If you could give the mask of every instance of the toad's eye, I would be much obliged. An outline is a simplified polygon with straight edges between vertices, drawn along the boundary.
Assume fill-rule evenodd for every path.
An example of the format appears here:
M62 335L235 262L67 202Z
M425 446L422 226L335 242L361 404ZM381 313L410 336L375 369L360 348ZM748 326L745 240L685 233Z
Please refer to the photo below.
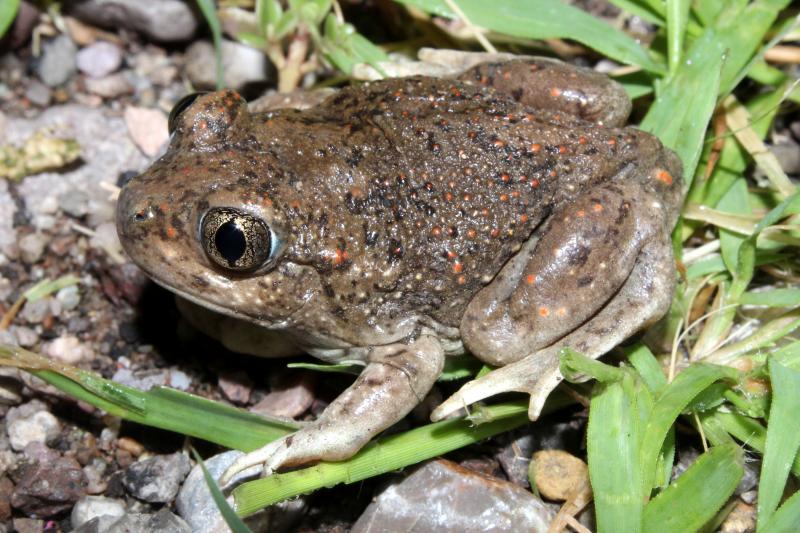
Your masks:
M246 212L231 208L213 208L205 213L200 224L200 234L204 251L211 260L220 267L230 270L241 272L253 271L265 265L275 258L278 241L274 234L263 220Z
M177 102L170 112L168 120L168 131L170 135L174 132L177 127L177 121L181 113L191 106L194 101L205 92L196 92L191 94L190 94L183 97Z

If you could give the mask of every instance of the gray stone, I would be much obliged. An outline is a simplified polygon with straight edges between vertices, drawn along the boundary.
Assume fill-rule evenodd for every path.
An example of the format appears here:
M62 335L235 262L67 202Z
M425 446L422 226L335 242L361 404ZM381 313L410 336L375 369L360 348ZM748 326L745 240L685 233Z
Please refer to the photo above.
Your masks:
M102 78L116 71L122 63L123 58L121 49L117 45L104 41L98 41L81 49L76 56L76 64L78 69L82 72L93 78Z
M42 533L44 530L44 521L39 519L29 518L14 518L12 522L14 531L17 533Z
M185 41L193 36L198 26L198 21L188 2L177 0L149 0L145 2L138 0L72 0L69 7L69 13L79 19L94 25L116 30L124 28L139 32L156 41L167 42Z
M28 177L16 187L34 226L55 218L49 213L54 199L56 212L59 206L58 199L64 193L75 190L84 191L89 197L89 212L87 224L93 227L114 218L114 204L109 198L108 192L102 188L101 182L115 182L118 175L125 171L143 169L148 161L133 144L129 137L123 119L107 110L77 105L50 107L34 118L9 118L6 133L7 143L20 146L37 131L44 130L58 131L58 137L76 140L81 147L82 163L62 172L45 172ZM13 220L14 207L13 200L5 195L6 187L5 180L0 180L0 249L7 255L16 248Z
M191 463L185 454L178 452L170 455L162 455L150 457L132 464L126 471L122 479L123 484L130 494L141 500L153 503L165 503L171 501L177 494L181 483L191 469Z
M75 284L67 287L65 287L59 290L56 294L56 300L60 303L62 310L71 310L77 307L80 302L80 293L78 288Z
M776 157L781 167L785 173L795 175L800 174L800 147L797 143L789 142L787 143L781 143L770 146L769 149Z
M5 255L14 255L18 254L17 237L16 231L13 226L14 216L17 210L17 205L8 190L8 181L4 179L0 181L0 251Z
M88 78L85 82L85 86L87 91L105 98L115 98L124 95L133 93L135 88L124 71L99 78Z
M25 91L25 97L32 103L40 107L45 107L49 105L51 100L51 96L50 89L41 82L32 78L29 84Z
M80 218L86 215L88 211L89 196L85 191L74 189L63 192L57 198L59 206L64 213L76 218Z
M109 528L121 519L118 517L107 515L96 517L73 530L73 533L106 533L111 530ZM136 533L133 529L128 533Z
M406 478L383 491L368 507L352 528L353 533L396 531L477 532L546 532L554 514L541 500L526 490L512 483L465 469L450 461L438 460L424 464Z
M18 316L29 324L40 324L46 317L50 315L50 297L46 297L36 300L27 302Z
M60 436L61 429L60 422L52 414L47 411L38 411L29 417L19 418L8 424L7 429L10 444L12 449L18 452L24 450L31 442L52 443Z
M21 238L18 243L21 257L24 262L28 264L33 264L39 261L49 240L48 237L40 233L31 233Z
M50 87L57 87L67 82L76 71L75 58L77 51L77 47L67 35L62 34L57 37L43 44L42 55L37 67L37 74L40 80L46 85Z
M99 496L84 496L76 503L71 512L70 519L73 528L77 528L88 522L96 517L105 516L122 517L125 513L125 506L123 501L121 500Z
M178 513L186 520L194 533L213 533L230 531L211 496L200 466L196 464L182 486L175 503ZM277 504L248 517L245 521L252 531L267 531L278 533L289 530L302 516L305 506L305 499L300 498ZM237 459L245 454L239 451L231 450L209 458L204 463L211 476L216 480ZM229 487L235 486L245 481L260 477L261 469L258 465L241 472L234 477ZM231 495L228 499L229 504L233 505L233 499Z
M39 340L39 335L31 328L24 326L13 326L13 331L17 339L19 346L26 348L33 347Z
M236 90L241 90L246 84L254 82L264 82L267 78L268 61L262 51L231 41L223 41L221 50L225 83L227 87ZM197 88L212 89L216 86L216 68L214 47L209 41L197 41L187 48L185 73Z

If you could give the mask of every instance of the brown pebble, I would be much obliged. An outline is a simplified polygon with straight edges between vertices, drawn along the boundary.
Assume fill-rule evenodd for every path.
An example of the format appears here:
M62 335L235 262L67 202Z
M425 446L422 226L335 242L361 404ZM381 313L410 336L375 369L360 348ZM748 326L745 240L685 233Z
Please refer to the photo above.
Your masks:
M565 501L575 489L588 483L588 469L586 464L580 459L562 450L542 450L534 454L529 469L529 473L532 483L535 483L541 495L549 500L558 501Z
M139 457L145 450L143 445L137 441L131 438L127 437L122 437L117 440L117 447L121 450L123 450L129 453L134 457Z

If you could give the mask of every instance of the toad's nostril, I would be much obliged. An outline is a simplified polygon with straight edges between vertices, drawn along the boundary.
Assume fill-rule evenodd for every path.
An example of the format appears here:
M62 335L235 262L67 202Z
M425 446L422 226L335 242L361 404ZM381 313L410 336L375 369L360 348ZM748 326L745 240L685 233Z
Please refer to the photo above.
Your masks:
M141 222L147 219L148 218L145 212L143 211L139 211L133 214L133 220L137 222Z

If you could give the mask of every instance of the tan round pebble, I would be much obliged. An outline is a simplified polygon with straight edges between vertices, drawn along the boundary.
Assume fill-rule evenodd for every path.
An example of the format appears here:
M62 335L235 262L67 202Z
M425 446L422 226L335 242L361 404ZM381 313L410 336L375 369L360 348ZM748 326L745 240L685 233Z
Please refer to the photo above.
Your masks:
M529 475L532 484L535 484L542 496L552 501L565 501L576 488L588 484L588 469L586 464L580 459L562 450L543 450L533 454L529 469Z

